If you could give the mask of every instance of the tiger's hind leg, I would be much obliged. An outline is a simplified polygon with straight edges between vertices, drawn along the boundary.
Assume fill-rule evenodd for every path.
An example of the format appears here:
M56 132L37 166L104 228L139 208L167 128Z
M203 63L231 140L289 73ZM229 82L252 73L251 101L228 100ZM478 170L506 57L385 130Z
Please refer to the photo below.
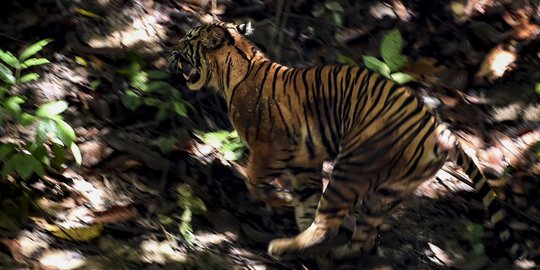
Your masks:
M313 223L318 205L322 195L322 164L317 164L313 166L309 166L309 164L302 166L296 164L289 167L289 171L292 175L292 181L291 185L294 193L294 205L296 222L300 231L304 231L306 229Z
M335 179L333 173L333 177L324 191L320 201L315 215L315 219L309 227L295 237L279 239L273 240L269 245L268 252L272 255L279 257L285 257L311 254L334 237L337 233L346 215L350 213L358 197L357 185L345 178L339 177Z
M354 214L356 219L355 228L352 236L348 243L332 250L332 256L337 259L356 257L361 254L367 253L371 251L375 244L380 227L383 223L385 218L404 198L408 196L410 192L399 191L394 189L381 187L374 191L367 192L363 199L355 209Z

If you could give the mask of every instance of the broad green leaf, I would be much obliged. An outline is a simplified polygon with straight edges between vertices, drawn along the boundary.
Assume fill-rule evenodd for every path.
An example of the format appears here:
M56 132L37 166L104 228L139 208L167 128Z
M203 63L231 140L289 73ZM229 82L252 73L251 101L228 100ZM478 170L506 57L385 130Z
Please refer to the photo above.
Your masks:
M400 69L405 65L407 61L407 57L402 54L403 44L403 40L401 34L398 29L394 29L385 35L382 41L381 48L381 55L384 61L393 72Z
M162 103L162 101L156 98L146 97L143 99L144 104L148 106L157 107L161 105Z
M11 153L15 150L15 145L13 144L4 144L0 145L0 160L3 160Z
M59 138L64 144L64 145L69 146L73 143L74 143L76 139L76 135L74 130L73 129L69 124L62 120L56 120L57 128L58 132L57 134Z
M90 81L90 85L89 85L92 90L96 90L98 86L102 83L102 81L98 79L95 80L94 79L91 83Z
M35 173L40 176L44 176L44 169L40 161L39 161L34 157L32 155L22 154L18 154L17 158L17 162L15 165L15 170L19 175L19 176L25 180L29 179L34 173Z
M174 102L173 105L175 112L179 115L185 117L187 116L187 111L186 107L183 102Z
M34 55L41 50L48 44L53 40L51 39L43 39L31 45L23 51L19 57L19 61L23 61L30 57Z
M61 100L59 101L55 101L44 104L38 107L36 111L36 115L40 117L49 118L56 115L60 114L68 108L68 104L65 100Z
M173 137L159 137L157 141L158 147L159 147L161 152L164 153L170 152L173 148L175 143L176 143L176 139Z
M50 161L48 157L48 153L46 148L45 145L41 144L37 145L39 144L32 143L33 149L31 149L31 152L34 157L42 163L48 165L46 166L50 166Z
M19 96L11 96L13 97L9 97L4 103L4 105L7 111L12 115L16 117L18 117L22 110L21 109L20 104L24 103L24 100Z
M148 93L149 93L153 92L157 90L162 92L166 90L170 90L175 88L174 87L168 83L164 81L154 81L146 84L146 86L142 90Z
M328 10L336 12L344 12L344 10L339 1L325 1L324 5Z
M16 82L19 83L25 83L31 81L37 80L40 77L39 74L35 73L29 73L24 75Z
M78 147L75 143L73 143L70 145L70 149L72 153L76 163L79 165L81 165L82 161L82 155L79 148Z
M21 67L23 69L34 66L46 64L50 63L48 59L44 58L31 58L24 61Z
M15 171L15 167L17 163L19 158L17 157L21 154L16 154L12 156L3 164L2 171L2 177L4 180L7 176L8 175Z
M0 59L5 63L14 68L17 68L18 64L19 66L19 62L18 60L11 52L7 51L0 50Z
M363 56L363 61L365 66L370 69L375 71L379 71L384 63L375 57L373 56Z
M150 70L146 71L146 72L149 79L160 80L168 78L169 75L166 73L162 71L158 70Z
M413 78L411 75L404 73L400 72L396 72L391 74L390 78L399 84L404 84L413 80Z
M49 119L41 119L38 124L37 126L36 137L36 142L37 144L41 144L45 143L49 139L58 140L61 145L64 144L59 140L57 138L57 126L55 122L53 120Z
M140 107L142 103L142 99L141 98L138 94L131 90L126 90L123 96L122 97L122 104L127 108L133 111L134 111Z
M148 77L146 72L142 71L137 71L139 72L135 72L133 75L129 75L131 76L130 81L130 85L133 87L141 90L144 91L146 90L146 85L148 81Z
M357 64L351 57L341 54L337 54L336 57L336 61L341 64L357 65Z
M55 144L52 145L52 150L54 154L54 158L53 160L56 165L61 165L61 164L65 163L65 153L66 151L61 145Z
M16 83L16 80L14 75L13 74L12 70L11 70L6 66L4 64L0 63L0 80L1 80L10 85L12 85Z
M216 148L220 148L229 135L229 131L220 131L216 132L210 132L203 134L201 139L202 139L204 143Z
M158 111L155 116L155 121L160 122L166 119L170 114L171 106L172 106L170 102L169 103L165 103L164 105L157 107L159 108Z
M540 95L540 83L536 83L535 88L536 93Z
M26 113L23 112L20 116L20 121L21 125L26 126L33 124L37 119L36 117L30 114Z

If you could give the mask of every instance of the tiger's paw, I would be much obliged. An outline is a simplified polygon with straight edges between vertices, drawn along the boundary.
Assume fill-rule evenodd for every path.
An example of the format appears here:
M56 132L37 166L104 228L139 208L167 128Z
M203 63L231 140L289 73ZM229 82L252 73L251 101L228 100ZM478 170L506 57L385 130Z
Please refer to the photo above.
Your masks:
M268 253L273 256L281 258L302 257L308 257L325 251L323 247L333 239L337 232L332 230L325 229L313 224L310 227L295 237L276 239L270 242L268 249Z
M282 238L280 239L276 239L271 241L268 247L268 253L272 256L280 258L285 258L292 257L296 256L300 254L300 249L296 248L294 244L294 238Z

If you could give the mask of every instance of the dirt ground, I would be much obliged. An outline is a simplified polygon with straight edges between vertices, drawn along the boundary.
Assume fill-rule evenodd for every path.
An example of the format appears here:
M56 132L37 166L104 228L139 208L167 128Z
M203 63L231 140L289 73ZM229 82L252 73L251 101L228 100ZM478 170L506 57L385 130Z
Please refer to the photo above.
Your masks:
M540 60L540 1L455 0L451 1L409 0L363 1L157 0L21 0L0 2L0 49L18 52L28 45L45 38L55 39L39 53L52 63L34 69L42 76L39 80L18 86L12 90L26 97L29 111L48 101L63 99L70 103L63 117L75 130L83 164L79 167L72 158L62 167L47 171L46 176L32 178L20 186L0 180L0 269L452 269L531 269L540 267L540 199L540 147L533 138L540 137L540 89ZM476 197L463 173L449 162L434 178L425 183L388 218L373 252L348 262L327 260L324 255L290 260L278 260L265 253L269 240L297 233L291 209L274 209L249 197L242 178L247 153L236 161L229 161L219 150L196 135L206 132L232 129L225 112L224 103L209 90L190 92L181 75L169 73L167 58L173 45L192 27L214 21L251 22L256 30L250 37L270 58L292 66L319 65L329 63L362 63L362 55L379 56L381 40L392 29L399 28L404 40L404 54L410 59L403 71L415 78L409 85L434 107L444 121L478 150L478 157L485 168L505 176L492 182L513 218L510 223L532 256L529 260L509 260L489 229L480 200ZM127 69L167 71L166 81L177 89L183 103L182 112L163 114L160 121L154 120L161 112L155 107L143 105L134 110L127 108L122 98L133 89ZM17 139L9 126L0 127L0 143ZM185 216L186 200L202 209L189 218ZM171 151L162 152L160 138L172 138ZM76 241L69 233L85 235L97 233L91 240ZM339 236L344 239L351 233L344 229Z

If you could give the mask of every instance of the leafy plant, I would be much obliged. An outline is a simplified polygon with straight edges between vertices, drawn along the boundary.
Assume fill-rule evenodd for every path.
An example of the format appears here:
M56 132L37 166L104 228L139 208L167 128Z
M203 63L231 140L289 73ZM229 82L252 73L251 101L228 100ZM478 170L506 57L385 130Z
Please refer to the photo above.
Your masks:
M0 124L10 129L11 141L0 143L0 152L1 178L5 178L14 172L23 179L27 179L34 175L43 176L45 172L45 166L51 166L51 157L54 157L53 162L58 165L64 163L65 147L70 149L77 163L81 164L81 154L75 142L76 136L75 132L69 124L65 122L60 114L69 107L66 101L55 101L40 105L33 114L23 109L22 105L27 101L24 96L10 93L10 89L15 85L37 80L39 75L33 72L22 74L30 67L37 66L49 63L46 58L37 58L33 56L43 49L52 39L44 39L27 47L17 58L9 51L0 50L0 78L3 83L0 87ZM22 135L20 130L31 125L36 126L33 139L20 140L19 138L27 138L26 133Z
M180 208L184 209L181 215L174 215L172 217L160 216L160 223L164 225L170 224L175 220L179 222L178 229L180 234L188 244L192 243L194 237L193 234L192 221L193 215L200 215L204 214L207 210L206 206L202 199L194 195L191 186L187 184L181 184L177 189L178 198L177 203Z
M128 67L117 71L118 73L127 77L129 81L130 88L126 90L122 98L122 102L125 107L134 111L143 105L157 108L158 112L156 113L155 120L159 122L165 119L171 114L175 114L183 117L187 117L187 106L190 106L183 99L180 91L166 81L168 74L158 70L142 70L142 65L137 61L132 61Z
M200 136L204 143L209 145L219 150L225 159L232 161L240 159L246 149L246 147L241 140L236 131L220 131L216 132L211 132L205 133Z
M385 35L382 41L380 51L383 61L373 56L363 56L363 61L366 67L380 73L384 76L393 80L400 84L406 83L412 80L412 76L408 74L398 71L401 69L407 64L408 58L402 54L403 44L403 39L398 29L394 29Z
M470 222L467 222L466 225L465 237L469 242L472 248L470 255L473 257L479 257L485 254L485 247L482 242L482 238L484 237L484 230L482 225Z

